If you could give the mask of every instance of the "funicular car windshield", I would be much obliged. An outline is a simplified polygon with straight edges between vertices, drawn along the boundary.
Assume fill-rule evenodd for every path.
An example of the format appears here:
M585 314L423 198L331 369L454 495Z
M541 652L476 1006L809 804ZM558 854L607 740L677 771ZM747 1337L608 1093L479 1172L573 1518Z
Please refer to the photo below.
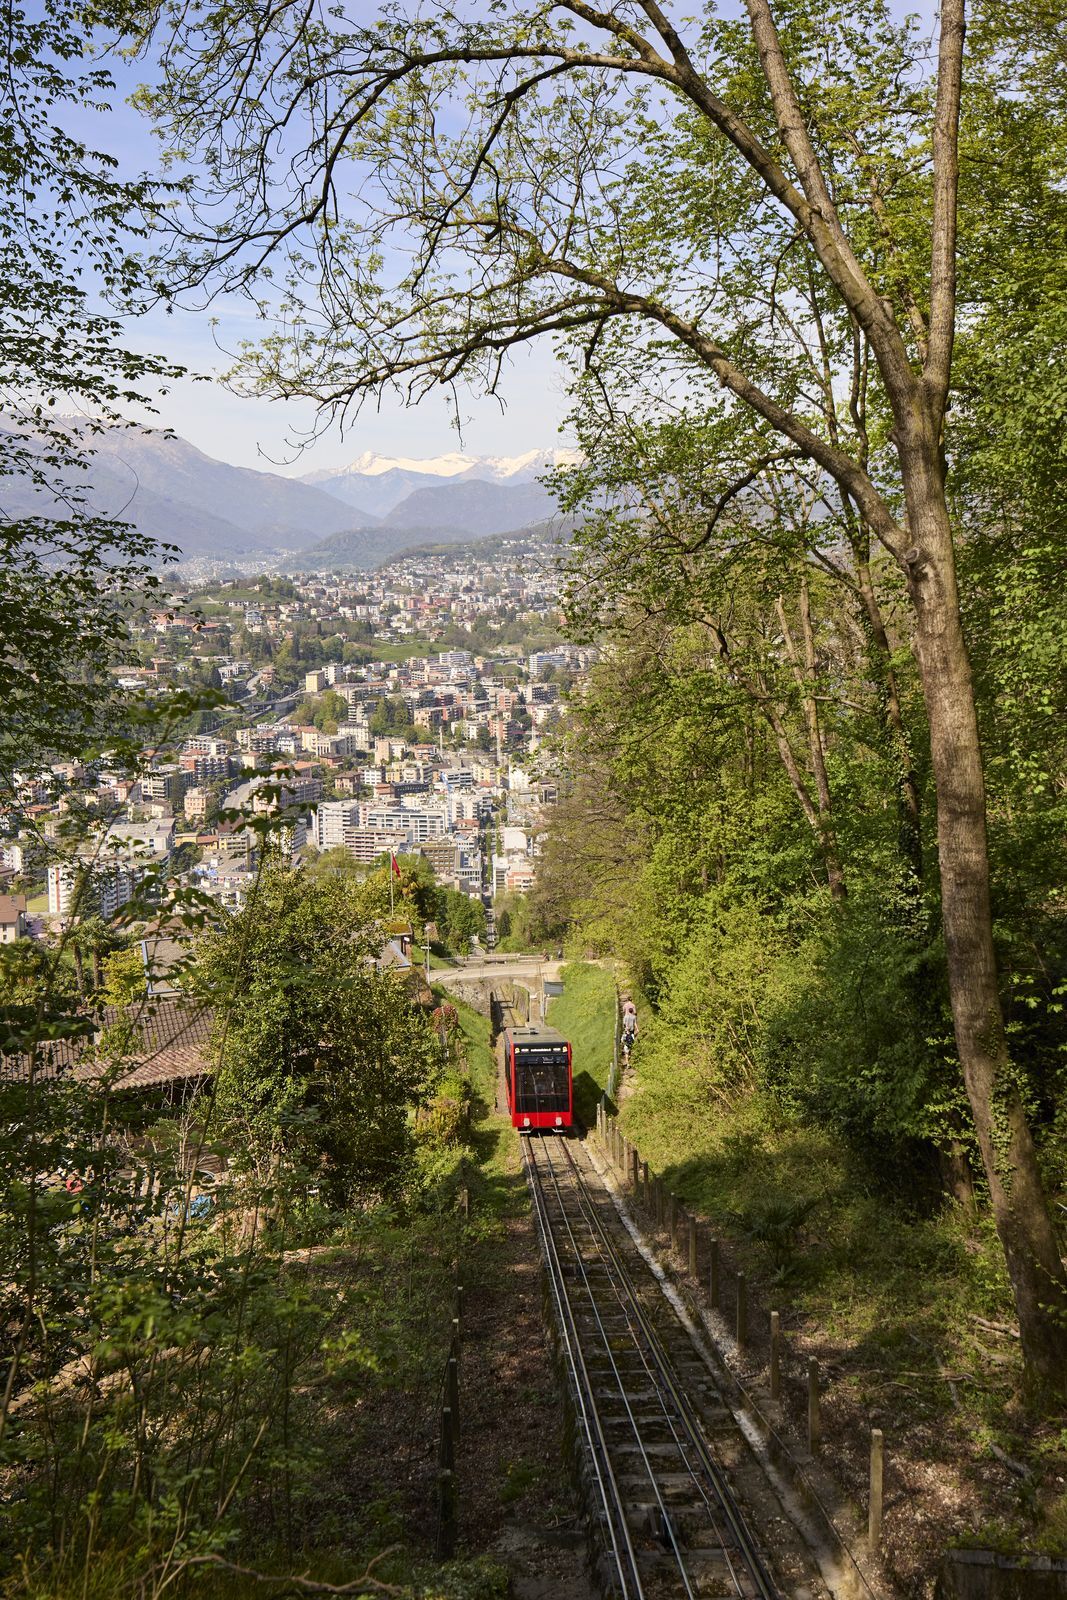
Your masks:
M565 1042L555 1041L540 1043L532 1041L515 1042L514 1050L515 1092L515 1110L521 1112L561 1112L570 1110L569 1087L569 1052Z

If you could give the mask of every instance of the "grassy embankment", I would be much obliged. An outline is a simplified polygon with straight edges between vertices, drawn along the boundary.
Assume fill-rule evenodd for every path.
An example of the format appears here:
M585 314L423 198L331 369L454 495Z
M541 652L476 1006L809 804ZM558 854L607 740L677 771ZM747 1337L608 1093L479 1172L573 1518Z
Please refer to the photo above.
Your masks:
M902 1582L918 1581L940 1545L961 1537L1009 1549L1023 1546L1061 1553L1067 1545L1067 1418L1029 1413L1023 1399L1018 1341L1003 1257L986 1209L969 1212L940 1195L933 1169L925 1181L898 1186L889 1173L881 1181L828 1129L803 1121L767 1091L752 1090L726 1098L694 1061L682 1059L669 1034L650 1019L635 1055L635 1082L622 1110L622 1125L652 1169L724 1241L726 1315L733 1316L732 1269L744 1271L750 1287L751 1369L766 1361L766 1313L780 1309L798 1408L804 1357L817 1356L826 1382L824 1409L838 1464L859 1499L863 1495L867 1426L883 1426L902 1481L927 1461L936 1464L939 1483L928 1508L912 1527L909 1512L887 1520L890 1561ZM1003 1463L1022 1461L1026 1475Z
M597 1102L606 1088L611 1067L617 1002L614 979L608 970L588 963L570 962L562 970L564 993L549 1000L547 1022L566 1036L572 1044L575 1106L576 1115L589 1127L595 1120Z

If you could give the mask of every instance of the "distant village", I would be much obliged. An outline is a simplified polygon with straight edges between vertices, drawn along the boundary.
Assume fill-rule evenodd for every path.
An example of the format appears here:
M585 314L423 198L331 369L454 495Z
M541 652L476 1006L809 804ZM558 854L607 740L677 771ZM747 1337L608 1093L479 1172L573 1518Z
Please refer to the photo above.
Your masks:
M549 737L596 652L561 642L558 579L552 559L534 559L521 538L503 539L481 557L475 545L404 557L375 573L239 578L178 590L131 624L132 648L114 670L117 692L149 707L184 689L194 707L179 735L143 748L137 761L108 757L17 774L14 805L0 823L0 940L50 937L89 904L106 922L174 878L225 908L239 909L247 898L265 841L293 863L336 850L367 866L387 853L425 856L439 884L482 899L529 892L535 880L547 810L557 799Z

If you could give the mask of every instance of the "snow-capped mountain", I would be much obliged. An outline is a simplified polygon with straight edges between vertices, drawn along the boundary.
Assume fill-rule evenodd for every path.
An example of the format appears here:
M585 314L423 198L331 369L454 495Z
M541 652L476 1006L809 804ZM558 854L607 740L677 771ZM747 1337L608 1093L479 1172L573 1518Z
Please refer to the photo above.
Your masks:
M451 541L508 533L555 515L554 498L535 480L550 462L573 459L568 451L532 451L515 458L446 455L424 462L365 455L340 471L313 473L304 481L216 460L179 437L133 426L106 430L87 439L84 459L72 478L95 513L124 519L152 538L178 547L187 558L230 560L317 548L334 535L343 535L354 549L363 542L376 560L416 542ZM15 475L4 477L4 512L10 517L66 517L70 506Z
M329 493L356 510L382 517L392 512L413 492L477 481L507 486L532 484L547 468L577 460L577 452L564 449L535 449L514 457L476 456L453 452L426 459L391 457L365 452L343 468L320 469L305 475L301 480ZM449 496L444 496L439 514L447 519ZM546 515L550 503L545 496Z

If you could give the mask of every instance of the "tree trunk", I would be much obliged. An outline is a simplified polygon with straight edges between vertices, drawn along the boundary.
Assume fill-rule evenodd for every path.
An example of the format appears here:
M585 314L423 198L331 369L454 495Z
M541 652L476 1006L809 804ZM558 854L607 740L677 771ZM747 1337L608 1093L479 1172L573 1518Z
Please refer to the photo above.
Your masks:
M896 673L892 664L892 650L876 593L868 560L858 554L854 546L857 564L857 577L865 615L875 648L872 665L880 674L884 719L899 768L898 792L901 818L901 852L917 885L921 885L923 874L921 818L921 799L910 739L905 725Z
M900 446L913 547L903 555L916 617L915 645L929 724L931 761L937 796L937 828L948 979L956 1042L996 1222L1014 1291L1024 1356L1030 1377L1039 1389L1067 1392L1067 1282L1004 1029L993 945L983 769L970 667L960 621L953 548L939 454L923 429L923 438Z
M781 596L776 600L776 609L797 688L802 711L818 808L809 817L819 838L832 899L839 904L847 898L847 886L837 847L832 810L832 800L825 760L825 751L815 695L816 667L814 636L811 622L809 588L805 577L800 584L799 609L804 650L803 664L800 658ZM787 735L772 723L780 748ZM789 772L796 789L797 783Z
M954 1135L938 1152L938 1157L943 1189L972 1217L977 1209L972 1170L963 1141Z

